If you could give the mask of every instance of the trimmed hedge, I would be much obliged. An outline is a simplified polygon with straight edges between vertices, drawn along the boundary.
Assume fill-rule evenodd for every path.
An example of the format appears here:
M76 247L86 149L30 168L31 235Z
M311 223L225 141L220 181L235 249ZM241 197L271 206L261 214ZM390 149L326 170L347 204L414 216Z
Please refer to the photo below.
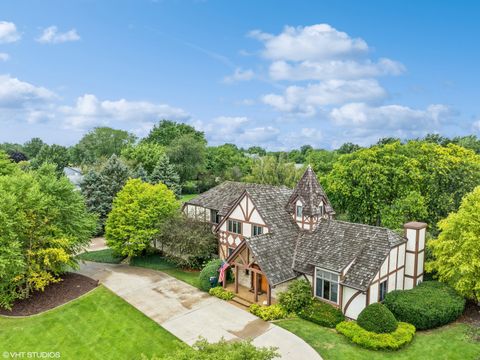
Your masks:
M299 311L298 316L303 319L307 320L322 326L330 328L334 328L337 324L345 320L345 317L341 311L337 308L331 305L324 302L318 300L314 300L311 304Z
M222 287L220 286L216 286L218 287L214 287L209 290L209 294L213 296L217 297L223 300L232 300L235 296L235 294L233 292L226 290Z
M445 284L434 281L426 281L421 283L416 287L410 290L399 290L388 293L384 301L385 306L393 313L397 320L412 324L419 330L425 330L441 326L449 323L457 319L463 312L465 304L465 299L452 288Z
M297 313L305 307L312 303L312 296L310 283L306 280L294 280L288 287L287 291L279 293L278 299L279 303L284 307L287 312Z
M287 311L279 304L275 304L268 306L262 306L258 304L252 304L249 308L250 313L257 316L266 321L277 320L287 317Z
M336 326L336 330L345 336L354 343L365 348L375 350L397 350L406 344L412 341L416 330L414 326L410 324L402 322L398 323L397 329L391 333L385 333L379 334L365 330L354 321L345 321L340 323Z
M398 323L391 311L381 303L373 303L366 307L359 315L357 319L357 324L367 331L378 333L392 333L397 329Z
M223 262L221 259L210 260L202 270L199 275L199 286L201 290L205 291L209 291L212 286L210 282L210 277L217 277L218 279L219 273L218 271L221 266Z

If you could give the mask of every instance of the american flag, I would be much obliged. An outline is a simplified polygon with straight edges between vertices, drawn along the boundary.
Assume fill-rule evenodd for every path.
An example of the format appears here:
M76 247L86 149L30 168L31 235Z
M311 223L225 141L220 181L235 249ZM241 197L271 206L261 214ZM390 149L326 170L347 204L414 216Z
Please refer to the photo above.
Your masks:
M219 277L218 282L222 282L223 283L226 279L225 280L226 275L226 271L230 265L226 262L224 262L220 268L219 270L220 274Z

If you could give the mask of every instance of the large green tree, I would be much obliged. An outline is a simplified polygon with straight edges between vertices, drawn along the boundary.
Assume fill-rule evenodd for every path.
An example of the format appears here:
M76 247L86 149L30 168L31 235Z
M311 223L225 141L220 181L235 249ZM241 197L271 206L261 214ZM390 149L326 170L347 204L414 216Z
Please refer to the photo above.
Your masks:
M69 165L70 161L70 154L67 148L56 144L50 145L44 144L36 156L31 162L31 164L34 169L39 168L42 164L47 163L55 164L57 173L59 174L63 173L63 169Z
M167 149L167 154L172 164L174 164L180 176L181 182L183 183L188 180L192 180L196 179L205 166L205 158L206 146L204 141L199 141L193 134L185 134L173 140Z
M232 180L239 181L243 177L247 175L251 172L251 167L253 162L251 158L246 156L245 153L234 144L225 144L219 146L207 148L206 157L206 168L209 173L215 177L219 177L222 180Z
M480 185L470 193L465 196L462 201L458 211L450 213L447 217L439 222L439 227L440 233L437 239L433 239L428 242L428 245L432 251L434 259L426 264L427 270L435 272L440 281L446 282L453 286L457 291L466 297L480 303Z
M77 164L94 164L102 159L106 159L113 155L113 154L120 155L122 150L128 146L132 145L136 140L136 136L126 131L115 129L108 127L97 127L92 130L82 137L82 138L72 149L72 161Z
M76 265L75 254L88 244L95 227L95 218L87 212L83 199L66 177L58 177L54 165L49 164L41 166L37 171L24 172L19 170L9 175L0 176L0 307L9 308L15 299L26 298L34 290L42 290L50 283L59 281L59 276L69 268Z
M113 249L116 253L129 257L138 255L151 246L152 242L161 230L161 226L169 227L169 223L168 219L172 218L179 210L179 203L176 199L174 193L161 183L154 185L143 182L139 179L130 179L118 194L114 200L113 207L107 218L105 234L108 246Z
M102 168L98 171L92 170L86 174L81 184L81 190L86 200L87 207L90 212L97 214L99 222L99 232L102 233L108 213L111 211L113 200L116 195L123 187L131 175L129 168L116 155L112 155Z
M10 174L15 171L17 167L6 153L2 151L0 151L0 176L2 175L6 175Z
M122 157L128 160L131 164L133 168L138 168L140 165L150 176L160 159L166 154L165 147L156 143L142 142L136 145L132 145L127 147L122 150Z
M450 212L458 209L462 197L480 183L480 157L467 149L451 144L445 147L437 144L421 141L410 141L403 145L399 141L359 150L351 154L343 155L336 161L331 172L326 178L325 184L329 195L338 213L346 213L350 220L375 225L386 224L382 216L388 215L388 224L393 226L404 220L406 214L417 220L427 221L435 233L435 224ZM397 216L395 220L392 216L396 210ZM413 193L417 197L417 201L411 197Z
M294 187L302 175L304 170L296 167L294 163L288 162L282 157L278 159L274 156L266 156L255 160L252 169L251 174L245 177L243 181L262 184L279 185L283 185L291 187Z
M23 150L27 156L31 159L32 159L37 156L41 149L45 144L42 139L36 137L24 143L23 148Z
M155 125L149 133L142 141L143 142L157 143L157 144L165 146L170 146L173 141L184 135L191 135L195 142L201 142L206 143L205 137L203 132L197 130L193 127L189 125L168 120L162 120L157 124Z

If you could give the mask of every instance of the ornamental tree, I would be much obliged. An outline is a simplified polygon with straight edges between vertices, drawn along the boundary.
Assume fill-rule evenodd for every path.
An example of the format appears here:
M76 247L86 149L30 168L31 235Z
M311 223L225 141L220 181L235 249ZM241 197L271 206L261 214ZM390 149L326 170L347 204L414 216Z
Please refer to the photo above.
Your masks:
M453 287L461 294L467 298L480 302L480 185L463 198L459 210L450 214L438 223L440 233L437 239L431 240L427 243L433 252L434 259L426 264L427 271L435 271L439 280L448 283Z
M130 257L139 255L150 246L151 242L156 238L162 226L168 226L168 219L175 215L179 209L179 203L176 199L174 193L163 184L159 183L154 185L143 182L139 179L130 179L114 199L112 210L108 216L106 223L105 234L108 246L113 249L116 253Z

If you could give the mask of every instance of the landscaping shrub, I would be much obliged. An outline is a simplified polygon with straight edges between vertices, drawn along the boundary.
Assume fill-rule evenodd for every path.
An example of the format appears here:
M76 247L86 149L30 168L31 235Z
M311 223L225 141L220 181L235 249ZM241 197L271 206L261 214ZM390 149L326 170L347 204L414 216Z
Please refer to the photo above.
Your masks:
M354 321L345 321L340 323L336 326L336 330L343 335L356 344L365 348L376 350L398 350L399 348L412 341L416 330L414 326L410 324L402 322L399 322L396 331L389 333L377 333L368 331L363 328Z
M312 303L312 298L311 287L309 282L305 280L294 280L288 287L287 291L280 293L278 299L280 304L284 307L287 312L293 312L297 313L305 307Z
M287 315L287 311L279 304L275 304L268 306L262 306L258 304L252 304L249 308L250 312L255 315L266 321L277 320L285 318Z
M337 308L331 305L321 301L315 300L310 304L297 313L299 317L325 327L333 328L339 323L345 320L345 317L341 311Z
M222 287L220 286L216 286L218 287L214 287L209 290L209 294L213 296L217 297L223 300L232 300L235 296L235 294L233 292L226 290Z
M378 333L391 333L396 330L398 325L397 321L391 311L387 307L380 303L373 303L366 307L359 315L357 319L357 324L367 331Z
M223 262L221 259L210 260L202 270L199 275L199 286L201 290L205 291L209 291L212 286L210 280L211 277L217 277L217 279L219 275L219 271L218 271L221 266Z
M465 304L465 299L461 296L452 288L445 284L434 281L427 281L410 290L401 290L393 291L387 294L384 303L387 308L391 311L398 321L407 322L414 325L417 329L422 330L434 328L450 323L459 317L463 312Z

